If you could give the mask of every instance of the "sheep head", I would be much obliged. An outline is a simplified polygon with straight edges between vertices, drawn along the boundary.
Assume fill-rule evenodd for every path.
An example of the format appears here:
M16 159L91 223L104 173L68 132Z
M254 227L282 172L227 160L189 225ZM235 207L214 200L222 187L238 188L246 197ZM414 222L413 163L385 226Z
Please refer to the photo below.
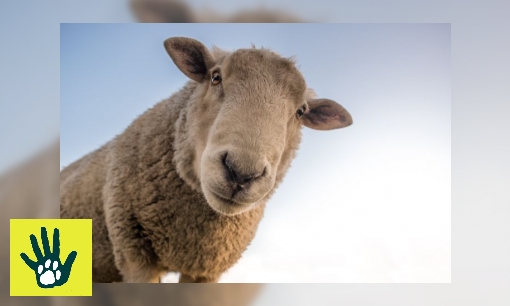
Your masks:
M328 99L315 99L292 60L281 56L267 49L250 48L227 52L214 48L210 50L197 40L183 37L174 37L166 40L164 46L176 66L187 76L196 83L185 114L176 125L182 124L176 128L178 152L175 156L178 172L189 185L202 192L209 205L216 211L225 215L236 215L249 210L269 198L289 167L300 142L302 125L317 130L328 130L346 127L353 123L351 116L340 104Z

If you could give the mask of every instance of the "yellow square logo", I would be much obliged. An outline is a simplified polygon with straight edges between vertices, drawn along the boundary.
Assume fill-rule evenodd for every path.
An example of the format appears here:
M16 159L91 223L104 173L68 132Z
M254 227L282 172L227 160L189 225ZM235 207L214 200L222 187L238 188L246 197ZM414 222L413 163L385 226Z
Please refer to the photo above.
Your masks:
M92 219L10 219L10 296L92 296Z

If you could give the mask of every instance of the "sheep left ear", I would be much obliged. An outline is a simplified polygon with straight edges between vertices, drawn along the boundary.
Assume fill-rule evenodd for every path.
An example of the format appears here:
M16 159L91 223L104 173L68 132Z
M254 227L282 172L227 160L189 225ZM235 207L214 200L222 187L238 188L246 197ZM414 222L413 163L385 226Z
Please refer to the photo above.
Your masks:
M347 110L335 101L327 99L314 99L308 101L308 109L302 117L303 124L308 127L317 130L329 130L347 127L353 123L352 117Z
M172 37L164 41L164 47L177 67L187 76L191 79L199 83L204 82L206 79L209 69L214 66L215 63L213 57L207 48L200 42L194 39L185 37Z

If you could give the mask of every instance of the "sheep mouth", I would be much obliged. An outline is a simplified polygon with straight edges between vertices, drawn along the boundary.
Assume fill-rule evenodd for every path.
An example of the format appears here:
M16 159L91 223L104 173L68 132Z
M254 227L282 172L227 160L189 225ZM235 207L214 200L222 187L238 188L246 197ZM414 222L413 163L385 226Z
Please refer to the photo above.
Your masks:
M240 203L235 201L230 198L228 198L224 196L213 190L211 190L211 193L219 200L224 203L228 205L235 206L243 206L248 205L250 204Z

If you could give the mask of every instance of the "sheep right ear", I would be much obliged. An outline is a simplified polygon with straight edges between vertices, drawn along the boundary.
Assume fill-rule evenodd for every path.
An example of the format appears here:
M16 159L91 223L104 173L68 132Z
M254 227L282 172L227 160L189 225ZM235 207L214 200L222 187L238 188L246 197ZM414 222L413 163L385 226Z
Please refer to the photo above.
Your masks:
M164 46L167 52L170 56L177 67L187 76L191 79L197 82L202 82L207 78L208 70L214 66L214 60L211 54L207 48L197 40L185 37L172 37L164 41Z
M302 118L303 124L311 129L320 130L329 130L343 128L351 125L353 122L351 115L347 110L335 101L328 99L313 99L308 101L308 110Z
M159 0L131 0L131 8L135 16L139 22L148 23L191 23L195 22L192 9L188 4L178 0L177 1Z

